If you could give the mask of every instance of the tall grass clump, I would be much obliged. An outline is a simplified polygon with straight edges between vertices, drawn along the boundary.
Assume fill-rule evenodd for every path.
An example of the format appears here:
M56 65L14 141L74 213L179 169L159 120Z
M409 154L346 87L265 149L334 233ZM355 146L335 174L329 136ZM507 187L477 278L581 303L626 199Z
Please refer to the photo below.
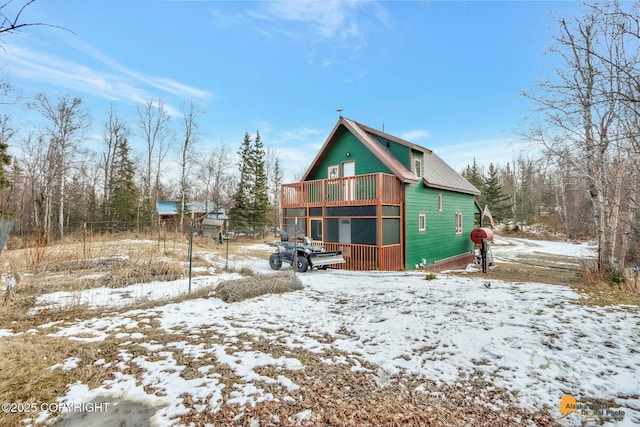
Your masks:
M215 295L225 302L236 302L255 297L267 294L279 294L303 289L303 285L298 277L289 272L281 272L276 274L260 275L222 282L218 286L215 291Z
M577 274L580 281L583 286L591 288L611 290L617 290L632 293L638 293L638 289L634 281L628 281L623 270L616 269L600 270L596 261L586 261L581 263L580 269Z

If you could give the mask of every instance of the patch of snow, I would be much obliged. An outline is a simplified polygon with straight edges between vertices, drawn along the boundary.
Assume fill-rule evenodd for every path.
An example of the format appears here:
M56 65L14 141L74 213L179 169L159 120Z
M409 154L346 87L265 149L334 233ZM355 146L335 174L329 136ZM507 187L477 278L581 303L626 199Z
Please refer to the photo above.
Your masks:
M12 330L8 329L0 329L0 338L4 337L8 337L13 336L20 335L20 333L14 333Z
M61 291L42 295L38 297L34 306L28 313L34 315L43 310L60 310L77 306L85 306L90 309L109 307L123 307L135 303L175 298L181 295L187 294L189 290L188 279L181 279L172 281L144 283L136 284L121 288L93 288L77 291ZM223 281L236 279L242 277L235 273L224 273L214 276L201 276L191 279L191 290L196 291L201 288L214 286Z
M63 363L59 363L52 366L49 369L53 371L59 368L66 371L68 370L72 370L77 368L80 361L80 359L76 357L73 357L66 359Z

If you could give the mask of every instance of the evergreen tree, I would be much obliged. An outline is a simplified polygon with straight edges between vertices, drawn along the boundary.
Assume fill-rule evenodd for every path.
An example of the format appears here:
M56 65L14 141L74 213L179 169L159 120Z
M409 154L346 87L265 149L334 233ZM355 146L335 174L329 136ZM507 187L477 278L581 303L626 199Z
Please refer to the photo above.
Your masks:
M266 224L268 220L269 204L269 191L265 165L266 161L265 152L259 132L257 132L254 140L246 133L239 152L240 159L239 168L240 173L237 190L233 198L234 205L230 212L232 222L240 229L246 230L250 227L255 231L255 227Z
M233 206L230 211L231 221L236 228L240 230L246 229L249 223L251 204L250 192L253 183L251 173L253 168L252 161L252 140L247 131L242 144L238 153L240 157L239 164L239 175L238 186L233 198Z
M11 164L11 156L7 153L8 149L8 145L0 142L0 190L11 187L11 182L7 176L5 168ZM0 209L0 216L8 215L13 216L13 214L2 206Z
M272 201L273 223L276 227L280 225L280 199L282 180L282 172L279 165L279 160L276 156L273 173L272 182Z
M268 219L269 199L268 194L268 185L265 166L265 152L259 132L257 130L251 152L253 171L253 179L251 191L250 190L252 205L251 211L252 222L256 225L262 225L266 224Z
M136 222L139 226L144 225L158 227L159 223L153 220L154 216L157 216L157 211L152 205L151 199L145 196L144 192L140 192L138 202L138 209L136 218Z
M463 170L462 176L479 190L481 194L478 198L479 204L484 204L484 190L485 180L484 175L477 163L475 157L472 165L468 165L464 171Z
M504 193L500 182L498 170L491 162L487 176L484 180L483 187L484 191L483 196L483 203L481 206L485 204L488 206L496 223L511 219L512 215L511 211L510 196Z
M99 210L98 199L96 193L95 188L91 187L89 191L88 199L87 214L85 221L89 223L95 222L99 220Z
M133 163L130 158L130 149L127 138L123 138L118 141L115 149L114 158L114 181L111 186L110 206L111 220L115 226L130 229L136 226L138 211L137 207L138 203L138 189L135 183L135 171Z
M0 141L0 190L4 188L9 187L11 184L10 180L7 177L5 170L6 167L10 166L11 162L11 157L8 153L8 144L1 140Z
M516 189L515 200L516 209L514 211L514 218L517 223L529 224L533 222L535 218L534 193L533 188L534 174L535 172L533 162L529 159L519 158L517 163L519 171L519 178Z

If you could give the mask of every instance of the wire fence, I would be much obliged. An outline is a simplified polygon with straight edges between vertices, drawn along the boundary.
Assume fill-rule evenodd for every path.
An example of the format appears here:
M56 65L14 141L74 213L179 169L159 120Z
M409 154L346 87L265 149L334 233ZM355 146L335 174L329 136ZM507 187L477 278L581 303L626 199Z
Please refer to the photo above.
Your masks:
M33 292L36 302L30 311L33 315L43 310L67 310L76 307L94 308L111 306L116 307L147 301L168 300L200 289L214 286L221 281L239 277L252 264L246 264L244 258L233 255L233 248L242 246L244 242L262 242L271 229L263 224L253 224L246 229L231 228L228 223L219 228L225 231L222 238L204 235L202 227L198 234L195 221L185 232L173 224L160 224L154 229L105 228L103 223L87 223L58 239L48 239L35 236L31 239L22 238L21 247L6 251L3 257L10 267L6 274L23 278L19 289L5 289L5 304L9 301L12 294L19 295ZM0 222L0 233L6 229L7 236L11 225Z

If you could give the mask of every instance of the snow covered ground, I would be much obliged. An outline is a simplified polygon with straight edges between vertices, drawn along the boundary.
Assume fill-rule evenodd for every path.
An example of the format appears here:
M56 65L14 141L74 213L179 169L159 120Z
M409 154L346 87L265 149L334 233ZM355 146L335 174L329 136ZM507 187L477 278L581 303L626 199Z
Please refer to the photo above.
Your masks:
M595 256L596 247L586 243L573 243L557 241L544 241L509 237L499 236L495 236L492 245L492 249L494 256L498 259L512 260L519 256L534 254L542 254L561 255L578 258L590 258Z
M84 384L73 384L62 402L89 402L107 398L142 402L156 426L176 425L178 417L189 409L185 396L207 403L197 410L215 411L229 403L254 403L275 398L264 389L264 384L275 384L292 393L299 387L286 373L304 368L304 362L293 357L276 357L234 337L255 336L292 349L301 348L318 353L332 348L353 360L372 363L382 385L394 374L405 372L451 385L467 374L480 371L489 382L518 394L518 405L535 410L547 406L554 417L560 418L559 404L563 395L572 395L579 399L602 399L616 402L613 408L624 411L623 419L596 417L590 421L609 425L623 426L640 425L640 309L634 306L594 307L575 304L582 296L567 287L529 283L510 283L442 274L428 281L422 273L356 272L329 270L299 274L306 289L279 295L267 295L230 305L216 298L190 300L145 310L125 310L89 320L42 325L39 329L71 340L99 342L113 336L127 339L120 351L118 362L104 367L116 373L114 378L91 390ZM594 253L587 245L499 238L494 247L496 258L531 252L587 257ZM221 377L212 366L201 366L199 378L184 379L177 353L197 359L209 358L230 368L239 379L231 398L223 402ZM162 344L145 336L145 326L156 321L167 334L179 334L186 339ZM580 414L572 413L557 422L567 426L582 425ZM132 356L131 345L155 350L155 357ZM276 366L279 374L270 376L256 372L257 367ZM344 363L344 355L323 360L328 364ZM220 344L206 341L212 335L227 337ZM143 373L136 378L125 372L134 367ZM41 303L54 304L57 297L43 296ZM75 369L78 360L71 360L61 369ZM513 402L483 402L498 408ZM255 266L255 252L248 248L247 256ZM44 413L31 424L45 422L48 414ZM266 256L257 264L267 272ZM234 259L235 265L242 265L242 259ZM5 330L0 336L13 334Z

